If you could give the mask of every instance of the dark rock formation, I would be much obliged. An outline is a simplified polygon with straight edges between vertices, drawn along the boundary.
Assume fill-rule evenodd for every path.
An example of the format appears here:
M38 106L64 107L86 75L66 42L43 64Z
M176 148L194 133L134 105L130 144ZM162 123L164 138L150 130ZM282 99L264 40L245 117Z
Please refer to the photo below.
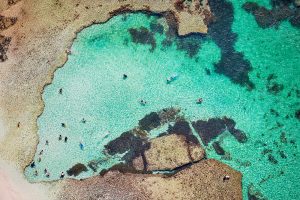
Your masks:
M214 118L210 119L207 121L199 120L191 123L196 131L200 136L202 140L205 145L208 145L209 142L214 139L225 131L228 130L238 141L242 143L247 141L247 137L245 133L244 132L240 130L235 128L235 121L226 117L222 119L218 118Z
M88 171L87 167L83 164L81 163L79 163L75 165L68 170L67 169L67 174L70 176L76 176L83 172L84 171Z
M1 34L0 36L0 62L4 62L7 58L6 52L7 52L9 44L10 44L11 40L11 38L2 36Z
M269 10L264 7L260 6L256 3L252 2L246 2L243 6L244 9L248 12L254 15L255 19L257 23L260 27L265 29L270 27L277 26L283 21L285 20L289 20L291 24L292 25L296 27L300 28L300 9L296 7L293 5L293 1L289 0L271 0L272 8L273 9Z
M182 119L175 122L174 126L169 126L167 133L170 134L184 135L186 138L186 140L190 143L197 144L195 145L199 144L199 142L195 135L194 136L190 127L189 122L186 122L188 121Z
M215 150L215 152L219 155L225 155L225 152L223 148L221 147L219 142L217 141L212 144L212 145Z
M149 131L155 128L156 128L162 124L160 122L161 120L158 114L159 113L153 112L151 112L151 113L147 115L142 119L139 122L139 127L143 130Z
M233 83L239 84L243 86L247 86L249 89L253 89L254 85L249 79L248 73L252 70L250 62L246 60L241 52L237 52L234 48L235 43L237 38L237 34L233 33L231 27L233 22L234 16L233 4L224 0L210 0L209 3L212 12L214 16L214 20L208 25L208 34L215 42L221 50L221 59L215 66L215 71L220 74L222 74L230 78Z
M195 122L192 122L192 124L194 128L200 136L204 144L207 145L211 140L215 138L226 130L226 128L225 124L223 120L218 118L212 118L207 121L199 120Z
M110 155L120 154L124 153L128 151L122 158L124 161L131 162L134 158L139 156L142 155L145 150L149 148L149 144L146 139L147 138L142 138L133 134L132 131L128 131L121 134L121 136L109 142L105 147Z
M147 28L143 27L138 28L140 29L131 28L128 30L131 36L133 42L135 43L151 45L151 47L150 51L153 51L156 47L156 43L154 35L154 33L150 32Z

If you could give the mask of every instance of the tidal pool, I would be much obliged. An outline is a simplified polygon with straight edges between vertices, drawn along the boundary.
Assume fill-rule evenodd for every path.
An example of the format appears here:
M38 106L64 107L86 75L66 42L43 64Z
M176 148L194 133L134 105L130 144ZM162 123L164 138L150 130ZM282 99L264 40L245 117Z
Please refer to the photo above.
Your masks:
M175 35L165 17L140 13L124 14L114 17L105 23L91 26L81 31L75 39L67 62L55 72L52 84L46 87L43 94L45 108L38 120L40 142L34 159L35 167L28 166L25 170L26 177L32 182L56 180L60 179L61 172L65 172L77 163L87 164L90 160L101 160L101 164L95 173L89 168L74 178L86 178L98 174L102 170L121 162L122 155L108 156L103 152L105 144L136 126L146 114L170 107L180 108L183 115L190 120L207 119L226 116L234 120L237 128L244 131L248 138L247 142L239 143L229 134L223 134L219 139L221 145L227 153L225 157L216 154L210 143L205 147L209 158L215 158L242 172L243 176L243 195L247 198L247 188L252 184L268 199L297 199L300 194L295 188L299 187L299 119L295 116L300 107L299 103L300 63L300 31L286 22L281 23L277 28L261 29L252 16L242 9L243 1L234 0L228 4L233 9L234 17L226 26L237 36L235 41L228 43L222 41L212 34L205 36L198 34L182 37ZM225 50L226 45L232 45L231 50L244 56L229 63L237 66L242 63L250 67L240 80L234 76L240 72L220 73L216 68L222 57L233 53ZM168 84L166 79L174 74L178 75L176 79ZM203 104L196 104L197 98L203 98ZM156 137L158 132L154 130L149 137ZM46 177L44 173L46 167L51 177ZM139 104L141 99L147 101L146 105ZM268 5L267 1L259 1L263 5ZM126 79L122 78L124 74L128 75ZM83 150L79 147L83 143Z

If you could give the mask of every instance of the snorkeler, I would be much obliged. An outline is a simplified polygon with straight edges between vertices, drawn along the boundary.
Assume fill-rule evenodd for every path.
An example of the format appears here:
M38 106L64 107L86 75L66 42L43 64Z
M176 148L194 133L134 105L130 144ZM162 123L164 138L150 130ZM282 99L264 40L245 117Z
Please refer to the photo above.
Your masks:
M203 101L203 99L201 98L199 98L196 103L199 104L201 104Z

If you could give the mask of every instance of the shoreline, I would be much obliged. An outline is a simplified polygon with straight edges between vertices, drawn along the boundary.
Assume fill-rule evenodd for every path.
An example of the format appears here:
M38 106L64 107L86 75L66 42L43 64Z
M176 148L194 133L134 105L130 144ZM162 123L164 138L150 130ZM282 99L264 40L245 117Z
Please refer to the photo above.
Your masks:
M32 124L24 128L22 122L20 127L14 127L17 123L19 124L21 120L16 123L9 122L9 119L15 114L2 112L6 121L8 133L5 134L6 137L1 140L2 146L6 144L9 145L13 143L12 141L20 137L20 132L26 131L26 134L31 136L31 142L35 149L30 149L26 148L27 155L22 155L22 161L17 161L18 165L24 170L32 160L37 147L39 141L37 131L38 133L37 121L38 117L43 113L44 107L44 102L42 96L44 89L47 85L51 84L54 77L55 71L61 67L63 67L64 63L68 61L68 56L66 50L71 48L73 42L77 37L77 33L87 27L91 26L95 24L99 24L104 23L109 20L116 15L120 14L124 11L122 7L126 2L122 3L123 4L113 6L115 8L108 12L109 16L104 17L105 20L101 19L90 19L87 23L85 19L82 21L80 26L76 28L77 24L74 24L76 31L68 33L68 37L64 38L64 43L67 45L62 45L62 50L63 48L65 52L57 53L58 57L53 55L55 61L48 59L50 66L50 71L46 72L45 78L41 78L41 75L39 75L43 82L41 86L37 86L38 93L34 96L38 96L40 98L34 100L37 104L36 106L28 104L29 107L33 106L34 114L29 114L35 119L31 119ZM8 61L5 61L4 64L8 64L9 62L13 62L18 63L18 59L13 60L14 54L18 54L14 50L22 51L18 49L26 48L26 46L19 46L19 44L14 41L16 39L13 37L18 37L18 31L18 26L22 25L22 17L25 18L23 13L20 11L24 12L25 3L21 1L9 8L10 11L16 7L16 11L11 13L18 13L23 16L18 18L17 23L8 29L3 31L4 35L11 35L16 32L17 34L12 36L12 41L11 46L8 50ZM173 5L173 1L169 1L163 5L167 8L160 8L153 4L153 7L150 2L143 1L145 2L136 3L135 5L134 1L130 6L125 6L127 12L147 12L155 14L159 14L171 10ZM0 102L2 107L6 107L7 112L12 105L8 106L5 105L7 100L5 99ZM15 159L10 157L12 155L5 155L5 151L4 153L5 158L13 161ZM9 89L4 89L4 95L9 94ZM66 34L67 29L62 29L61 32L62 34ZM8 10L2 12L2 14L9 12ZM147 6L142 4L150 4ZM173 15L176 15L173 10ZM46 49L44 53L47 53ZM177 22L178 24L181 22ZM19 158L15 158L18 160Z

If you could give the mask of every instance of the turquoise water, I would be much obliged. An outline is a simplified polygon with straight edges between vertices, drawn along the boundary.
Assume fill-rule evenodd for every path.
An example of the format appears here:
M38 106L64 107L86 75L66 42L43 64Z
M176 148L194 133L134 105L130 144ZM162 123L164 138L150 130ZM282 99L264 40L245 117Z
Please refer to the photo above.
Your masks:
M194 120L228 116L237 122L236 128L243 130L248 135L248 141L243 144L239 143L229 134L223 134L219 139L223 148L230 153L230 159L218 156L210 145L206 146L208 158L215 158L224 162L243 173L243 193L246 200L248 184L252 184L270 199L298 199L300 192L295 189L300 187L299 147L299 121L293 115L299 107L299 97L292 91L291 96L287 98L288 93L293 89L298 89L300 81L300 31L292 27L286 21L277 28L260 29L252 16L240 8L245 1L233 0L235 17L232 29L239 36L234 48L242 53L251 63L253 69L249 75L256 88L252 91L231 82L228 77L215 73L213 64L220 60L221 50L211 39L199 40L201 47L197 55L191 58L185 51L178 50L174 42L170 47L162 47L161 42L166 38L165 34L155 33L156 48L152 51L151 46L133 43L128 29L144 27L150 29L151 22L161 23L167 31L168 26L164 18L140 13L119 15L105 23L88 27L79 33L71 49L72 53L63 67L57 70L54 75L53 83L45 88L43 95L45 106L44 112L38 119L40 142L34 159L39 176L35 176L33 168L26 168L25 173L29 181L58 180L61 172L67 170L77 163L87 164L90 160L102 160L100 168L96 173L91 170L82 173L75 178L84 178L98 174L101 169L108 168L119 162L122 155L108 157L102 152L105 144L116 138L123 132L129 130L138 125L138 121L148 113L172 106L180 108L187 119ZM277 75L275 81L284 85L284 89L276 95L269 92L266 87L269 74ZM269 161L268 156L261 153L266 149L270 149L278 163L274 164ZM177 73L177 79L170 84L166 84L166 78ZM283 131L286 133L287 143L281 141L280 136ZM59 135L68 137L67 143L58 140ZM200 96L205 101L200 105L194 103ZM51 174L47 179L43 171L46 167ZM154 137L160 132L153 130L148 137ZM270 113L271 108L279 113L278 117ZM143 98L147 103L144 107L138 102ZM280 157L279 151L283 151L287 158ZM269 5L268 1L258 1L262 5ZM84 145L84 151L78 146L81 141ZM206 69L211 70L211 75L206 75ZM129 76L123 81L123 73ZM62 95L58 92L62 87ZM38 155L42 149L44 154ZM283 126L277 127L277 122ZM37 161L41 156L41 162ZM49 145L45 144L48 139Z

